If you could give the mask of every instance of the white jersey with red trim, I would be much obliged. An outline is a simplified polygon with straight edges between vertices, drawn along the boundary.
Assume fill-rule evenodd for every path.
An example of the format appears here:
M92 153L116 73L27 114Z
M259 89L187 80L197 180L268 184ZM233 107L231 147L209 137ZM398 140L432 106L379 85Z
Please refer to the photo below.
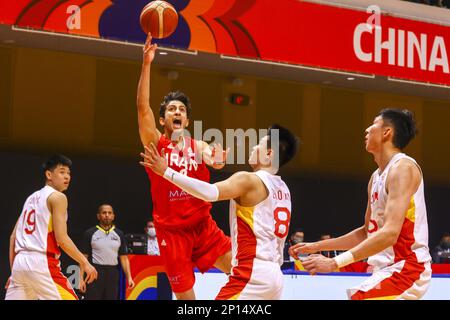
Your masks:
M368 259L368 263L375 267L375 271L401 261L406 261L420 263L431 262L428 245L428 231L427 214L424 193L424 183L422 178L419 187L415 194L411 197L408 209L405 213L405 217L400 234L395 244L376 254ZM414 159L402 153L397 153L390 161L383 172L375 171L373 175L373 179L371 189L371 216L368 231L368 237L372 237L384 224L384 213L388 195L386 189L386 183L389 172L392 166L402 159L407 159L415 164L420 168Z
M47 198L53 193L58 191L47 185L27 198L18 222L16 231L15 252L37 252L45 254L49 254L55 257L59 257L60 253L53 230L52 216L47 205Z
M241 265L240 261L247 261L255 259L277 263L281 266L283 262L283 250L286 237L288 233L291 214L291 198L289 189L283 181L280 176L273 175L263 170L259 170L255 174L259 177L266 187L269 192L268 196L264 201L253 207L245 207L241 206L234 200L230 200L230 228L232 243L232 266Z

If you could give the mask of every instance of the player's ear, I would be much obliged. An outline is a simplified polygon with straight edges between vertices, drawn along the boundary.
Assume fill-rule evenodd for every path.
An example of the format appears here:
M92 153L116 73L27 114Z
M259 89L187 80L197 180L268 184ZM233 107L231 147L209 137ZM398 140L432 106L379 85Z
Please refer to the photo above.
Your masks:
M160 125L163 126L164 126L165 122L165 118L161 117L160 116L159 121Z
M45 176L47 180L50 180L51 178L51 171L50 170L46 170L45 172Z
M383 138L387 140L392 134L393 136L393 131L392 127L387 126L387 127L384 128L383 133Z
M189 123L189 119L186 119L186 129L188 127Z

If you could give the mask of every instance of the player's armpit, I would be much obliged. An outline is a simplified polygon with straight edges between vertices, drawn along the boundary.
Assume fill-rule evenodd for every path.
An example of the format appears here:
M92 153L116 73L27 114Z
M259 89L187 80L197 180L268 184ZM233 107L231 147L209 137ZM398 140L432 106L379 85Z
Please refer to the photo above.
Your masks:
M385 219L383 228L388 236L392 237L393 244L397 240L402 228L404 220L410 207L413 203L413 197L419 187L421 179L421 175L420 171L416 165L409 161L402 162L399 162L398 165L392 167L389 173L386 184L388 193L384 215Z
M226 180L219 182L215 184L219 191L219 196L218 200L227 200L234 199L238 198L246 193L251 189L256 177L255 175L248 172L241 171L234 174Z

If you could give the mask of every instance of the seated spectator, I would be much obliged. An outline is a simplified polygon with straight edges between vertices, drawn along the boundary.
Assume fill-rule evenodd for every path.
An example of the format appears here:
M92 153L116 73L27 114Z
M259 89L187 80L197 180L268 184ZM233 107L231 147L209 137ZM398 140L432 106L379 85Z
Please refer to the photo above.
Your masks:
M438 246L436 246L432 253L432 258L434 263L450 263L450 233L444 233Z
M150 255L155 255L159 256L160 254L158 243L156 235L156 232L154 224L152 220L148 220L146 223L146 227L144 229L147 236L147 254Z

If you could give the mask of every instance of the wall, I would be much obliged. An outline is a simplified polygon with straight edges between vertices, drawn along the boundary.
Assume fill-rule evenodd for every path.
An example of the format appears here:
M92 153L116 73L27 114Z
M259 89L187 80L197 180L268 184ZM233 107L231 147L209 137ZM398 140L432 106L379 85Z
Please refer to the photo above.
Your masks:
M417 97L344 89L320 85L264 79L242 75L235 75L176 68L180 76L174 80L167 79L168 67L155 65L152 69L151 106L157 115L161 98L171 89L181 89L191 97L193 108L191 128L194 120L203 120L203 130L218 128L224 132L228 128L266 128L269 124L277 122L291 128L303 141L301 154L288 165L288 172L294 174L299 172L361 178L368 178L375 166L371 157L363 148L364 131L382 107L387 106L409 108L415 112L420 133L406 150L419 161L422 166L427 182L450 183L450 142L443 130L450 115L450 101L434 101ZM104 155L134 159L140 150L135 108L136 90L140 69L140 62L119 60L44 50L0 46L0 65L2 72L0 92L0 149L5 150L50 152L57 150L84 155ZM247 94L251 97L251 105L243 107L232 106L225 99L232 91ZM243 79L241 86L232 85L232 76ZM227 170L231 172L238 168L231 166Z

